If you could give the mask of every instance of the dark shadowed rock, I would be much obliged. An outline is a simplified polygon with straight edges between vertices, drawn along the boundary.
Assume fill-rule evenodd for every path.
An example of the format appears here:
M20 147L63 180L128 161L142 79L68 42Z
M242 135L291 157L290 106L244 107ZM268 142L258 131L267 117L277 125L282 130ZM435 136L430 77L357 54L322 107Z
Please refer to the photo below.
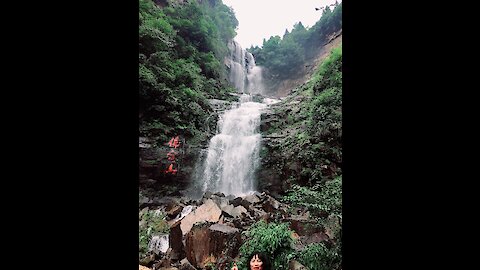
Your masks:
M254 217L254 219L258 221L258 220L263 219L266 221L267 221L270 215L266 212L261 209L253 208L253 207L249 209L249 212L252 217Z
M185 241L186 247L185 245L186 256L188 260L192 265L196 267L203 268L203 263L208 256L210 255L209 250L209 238L210 236L209 231L210 223L207 222L203 223L198 223L193 226L186 236Z
M215 202L220 209L222 209L222 207L227 206L229 204L229 200L227 198L223 197L212 196L214 197L210 198Z
M185 256L184 248L182 240L183 235L180 226L181 221L178 221L170 227L169 240L172 251L171 256L173 260L178 260L183 257Z
M211 240L210 244L212 252L217 258L222 254L232 258L236 257L241 244L241 236L240 231L236 228L221 224L215 224L210 226Z
M240 197L236 197L235 199L231 200L230 199L230 204L231 204L235 207L239 206L239 204L240 206L243 199Z
M317 223L314 221L302 216L293 216L286 219L287 222L290 222L290 229L294 230L299 236L311 235L322 231L322 228L318 227Z
M213 194L219 197L225 197L225 194L224 194L220 192L217 192Z
M206 262L216 262L217 258L220 258L221 256L236 257L241 243L241 237L240 232L238 229L222 224L214 224L207 222L203 223L199 223L195 224L187 235L185 240L186 246L186 252L187 258L192 265L198 268L204 268Z
M242 202L241 200L240 205L247 209L249 208L252 203L246 200L242 199Z
M279 203L277 200L270 196L267 196L265 201L262 206L262 209L266 211L267 212L273 212L279 209L280 205L280 201Z

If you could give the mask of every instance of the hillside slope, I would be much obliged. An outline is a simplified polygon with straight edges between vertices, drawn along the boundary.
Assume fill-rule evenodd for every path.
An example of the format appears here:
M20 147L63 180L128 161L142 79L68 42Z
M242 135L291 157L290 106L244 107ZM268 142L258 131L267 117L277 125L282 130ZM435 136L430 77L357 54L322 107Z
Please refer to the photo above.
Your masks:
M286 97L293 89L307 82L312 76L315 71L316 67L328 56L333 48L337 47L342 41L342 30L334 33L329 37L327 41L318 51L315 58L308 59L303 68L298 71L294 76L284 80L279 79L277 80L265 80L266 88L266 95L271 97L280 98Z

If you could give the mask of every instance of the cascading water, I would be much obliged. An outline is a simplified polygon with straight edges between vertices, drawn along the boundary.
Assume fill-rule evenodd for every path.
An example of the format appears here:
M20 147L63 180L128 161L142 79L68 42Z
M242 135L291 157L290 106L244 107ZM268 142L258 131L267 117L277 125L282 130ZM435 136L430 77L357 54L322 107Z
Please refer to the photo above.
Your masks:
M235 87L239 93L262 94L263 86L262 68L256 65L255 60L252 54L242 48L236 41L233 40L228 43L229 52L229 57L225 59L225 63L229 69L229 82Z
M263 103L252 102L252 94L262 94L263 87L261 67L256 66L254 58L252 54L242 49L238 42L232 41L228 45L230 52L229 58L225 58L225 64L230 68L229 80L241 95L239 101L221 115L217 125L217 133L210 141L207 151L201 154L201 165L197 167L196 177L192 192L193 196L203 195L206 191L223 193L227 195L240 196L250 194L256 190L255 172L259 168L260 160L259 154L261 138L260 129L261 112L273 100L265 98Z
M255 172L258 168L260 162L259 153L261 137L259 130L261 111L268 105L264 103L253 102L251 95L242 94L240 98L240 102L234 105L231 109L226 111L220 117L218 124L218 132L210 141L207 153L202 166L203 171L197 180L197 188L200 188L203 194L207 191L214 192L220 192L237 196L246 195L256 190Z

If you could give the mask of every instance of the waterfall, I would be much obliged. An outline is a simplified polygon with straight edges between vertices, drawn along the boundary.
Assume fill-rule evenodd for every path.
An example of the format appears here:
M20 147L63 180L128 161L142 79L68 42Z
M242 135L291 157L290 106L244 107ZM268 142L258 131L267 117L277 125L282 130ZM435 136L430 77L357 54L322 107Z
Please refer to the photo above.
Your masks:
M236 41L232 40L228 43L229 53L228 58L225 59L225 63L229 69L229 82L235 87L239 93L262 94L264 87L263 85L262 68L256 65L255 60L252 54L245 50Z
M260 160L259 154L261 137L259 130L261 111L266 108L267 104L252 101L252 95L242 94L239 102L235 104L221 115L217 127L217 134L210 140L206 156L203 160L202 170L196 181L196 188L203 193L207 191L213 192L221 192L227 195L232 195L239 196L248 194L256 190L255 171L259 168Z

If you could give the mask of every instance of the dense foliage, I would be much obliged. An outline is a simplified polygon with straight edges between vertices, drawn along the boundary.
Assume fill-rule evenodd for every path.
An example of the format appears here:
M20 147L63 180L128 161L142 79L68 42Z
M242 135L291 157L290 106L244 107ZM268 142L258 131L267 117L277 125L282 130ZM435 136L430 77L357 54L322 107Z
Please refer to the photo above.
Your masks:
M292 237L293 231L290 230L287 223L277 223L273 222L267 223L262 220L251 226L245 233L247 240L242 245L239 251L241 259L239 263L239 269L247 269L248 261L247 255L248 256L255 251L265 253L269 258L273 258L272 265L272 269L288 269L287 266L289 261L293 256L294 251L293 248L294 240Z
M139 219L140 223L139 228L139 260L143 259L147 253L148 249L148 245L153 236L170 232L169 231L169 226L165 220L165 214L161 211L153 210L149 210L146 207L145 210L139 213Z
M316 243L310 244L301 249L295 249L296 239L293 237L294 233L289 227L289 223L273 222L266 223L262 220L253 225L244 233L247 238L240 248L240 260L238 263L239 269L248 269L248 256L254 252L261 252L267 255L271 260L272 269L280 270L283 269L289 269L289 262L293 259L297 260L309 269L322 270L326 270L337 269L340 263L339 249L337 247L331 248L322 243Z
M269 78L286 78L290 77L305 63L305 59L308 59L314 56L316 51L325 43L330 35L342 28L342 4L337 3L332 12L329 6L322 10L322 15L315 25L308 29L304 27L301 22L296 23L291 31L286 30L282 38L279 36L271 36L268 40L264 39L262 47L255 46L248 49L254 56L257 64L267 68Z
M271 125L265 135L280 138L269 144L263 156L279 175L283 182L286 190L282 200L293 208L298 207L305 209L316 222L317 227L324 228L336 226L340 228L335 230L332 236L337 240L330 242L328 246L321 244L309 246L300 253L295 255L298 261L313 268L308 269L338 269L341 263L341 227L342 211L342 103L342 49L341 45L332 50L331 54L321 63L310 80L281 102L276 104L274 111L278 118ZM314 256L322 256L321 262L316 261Z
M207 98L217 98L228 99L232 97L227 93L234 91L227 82L226 70L223 64L223 58L228 51L227 41L236 35L235 28L239 25L232 10L221 2L212 0L207 2L187 1L180 3L173 2L162 9L151 0L139 0L139 105L140 135L154 137L163 142L175 134L181 133L187 138L195 136L199 137L207 136L206 131L215 126L216 122L207 122L208 115L212 114L212 110L208 103Z
M342 45L332 50L331 55L323 61L312 77L309 82L298 88L274 108L275 112L279 116L277 121L272 122L270 129L264 135L281 134L284 139L270 145L271 149L262 156L271 159L278 158L275 163L275 171L279 171L282 177L290 182L312 187L316 184L331 180L341 175L342 151ZM291 159L283 160L282 153L289 153ZM291 168L290 164L297 164L296 168Z

